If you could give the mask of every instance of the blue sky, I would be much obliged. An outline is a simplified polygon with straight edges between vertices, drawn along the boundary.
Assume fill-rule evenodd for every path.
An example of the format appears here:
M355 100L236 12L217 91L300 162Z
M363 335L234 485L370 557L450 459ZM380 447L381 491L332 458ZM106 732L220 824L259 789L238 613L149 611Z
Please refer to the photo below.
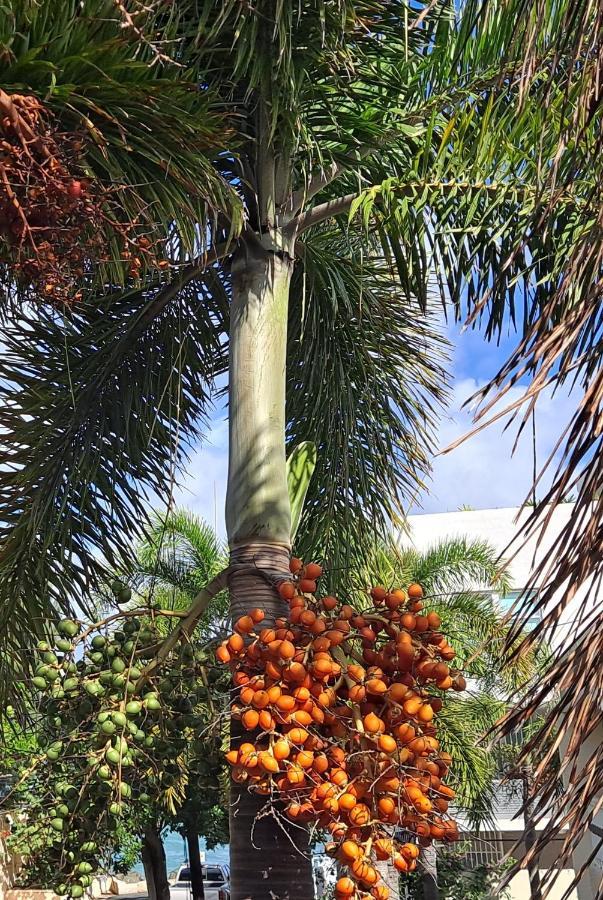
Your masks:
M437 512L454 510L464 504L477 508L520 505L530 490L533 461L531 429L523 438L512 456L515 431L512 427L505 433L502 421L474 436L449 454L434 456L432 478L428 491L418 498L413 512ZM471 429L471 414L462 408L464 402L496 372L514 344L514 335L504 335L499 345L487 343L478 331L463 332L458 325L448 324L447 332L453 345L451 363L453 378L451 404L440 425L436 451L447 446ZM224 535L224 506L227 469L227 444L228 430L224 410L217 410L205 441L192 456L186 478L176 493L176 501L193 509L217 527L220 534ZM536 454L539 465L547 459L576 402L575 398L562 393L553 397L549 394L540 398L536 416ZM517 389L510 399L520 396Z

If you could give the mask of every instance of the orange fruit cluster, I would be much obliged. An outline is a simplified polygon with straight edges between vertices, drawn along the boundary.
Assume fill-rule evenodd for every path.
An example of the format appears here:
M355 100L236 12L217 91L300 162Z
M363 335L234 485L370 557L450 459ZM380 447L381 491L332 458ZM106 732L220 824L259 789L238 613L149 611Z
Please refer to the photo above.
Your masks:
M255 608L236 622L234 633L217 649L217 659L231 667L238 696L231 709L251 737L226 753L233 779L283 804L287 818L312 825L329 833L327 849L349 872L337 881L336 898L387 900L390 890L382 882L374 862L390 858L400 873L416 869L421 844L459 839L457 824L446 814L455 792L443 782L452 761L448 754L440 750L434 720L443 705L442 696L449 689L464 690L465 678L450 665L456 654L441 632L439 614L425 611L422 586L413 583L405 590L374 587L371 592L372 606L360 613L333 596L315 596L322 567L293 558L290 565L291 577L277 585L280 595L290 608L287 615L266 626L264 612ZM390 836L396 825L413 834L416 841L401 844Z

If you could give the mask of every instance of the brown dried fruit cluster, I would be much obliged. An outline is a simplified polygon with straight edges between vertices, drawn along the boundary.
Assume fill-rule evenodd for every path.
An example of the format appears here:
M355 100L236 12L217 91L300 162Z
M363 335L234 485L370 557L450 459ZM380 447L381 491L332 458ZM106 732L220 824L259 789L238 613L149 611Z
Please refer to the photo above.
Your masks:
M77 135L58 132L49 113L35 96L6 93L0 88L0 266L4 267L8 280L13 282L27 295L55 303L68 304L80 299L83 279L98 265L109 260L108 245L109 238L116 243L125 262L124 273L136 278L141 273L143 262L163 267L164 263L156 262L151 242L135 235L135 223L119 221L121 212L112 192L84 176L82 165L83 140Z
M327 849L349 872L337 881L336 897L387 900L390 891L381 881L374 862L390 858L401 873L414 870L422 844L458 840L458 828L447 812L455 792L443 782L452 759L440 749L434 720L443 705L442 695L449 689L462 690L467 686L461 673L449 667L456 654L440 631L441 619L436 612L424 612L423 588L413 583L404 591L374 587L371 592L374 607L359 613L333 596L316 597L317 582L323 568L291 559L291 579L280 583L277 590L289 606L288 615L263 628L264 612L255 608L236 622L234 632L218 649L217 658L230 666L239 695L231 710L252 738L227 752L233 779L270 798L270 802L282 802L289 819L314 825L331 833ZM402 844L392 839L393 825L414 834L415 841Z

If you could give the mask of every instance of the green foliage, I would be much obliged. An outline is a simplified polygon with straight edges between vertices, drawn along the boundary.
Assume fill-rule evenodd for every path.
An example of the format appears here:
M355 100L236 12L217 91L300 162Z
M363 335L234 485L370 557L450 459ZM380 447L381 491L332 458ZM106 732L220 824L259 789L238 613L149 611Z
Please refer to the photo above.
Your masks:
M223 757L222 713L229 696L222 673L208 666L208 652L201 643L182 640L160 666L143 663L155 654L160 632L155 623L172 611L144 608L112 615L105 622L86 627L70 619L59 624L60 635L70 634L71 645L66 648L63 637L37 644L34 682L27 687L35 714L38 752L21 763L20 777L11 799L25 815L18 820L12 847L27 859L27 878L47 886L50 875L56 893L78 898L94 873L108 865L117 851L125 866L137 847L131 840L162 812L165 819L176 818L181 805L201 792L212 807L221 801ZM209 814L208 823L218 834L218 816ZM123 584L116 583L113 590L123 592Z
M291 539L294 540L303 511L307 492L310 484L317 460L316 446L311 442L307 441L295 446L287 459L287 480L289 497L291 508Z
M438 852L437 865L439 897L443 900L506 900L510 895L508 890L497 891L496 885L504 874L512 865L513 861L498 865L481 865L474 868L468 868L465 858L470 847L461 843L454 847L441 847ZM423 900L423 887L419 870L405 878L404 884L407 891L407 900Z

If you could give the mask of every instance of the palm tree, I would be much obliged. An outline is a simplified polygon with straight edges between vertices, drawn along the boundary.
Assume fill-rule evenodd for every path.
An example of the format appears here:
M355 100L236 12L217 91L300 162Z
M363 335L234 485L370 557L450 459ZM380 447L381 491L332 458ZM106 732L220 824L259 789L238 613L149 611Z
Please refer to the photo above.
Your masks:
M231 557L227 576L212 583L203 603L228 580L233 616L256 604L275 617L280 609L269 578L286 570L291 535L285 464L286 448L311 439L319 452L298 540L305 554L324 546L333 573L346 564L352 551L397 519L426 471L433 428L445 391L441 341L429 293L495 338L507 318L522 314L525 337L500 383L528 364L535 388L582 365L588 388L583 412L570 436L570 468L588 464L601 430L587 431L598 402L597 362L582 344L597 328L601 241L598 200L602 169L597 65L602 12L593 0L499 0L355 2L348 0L242 4L227 0L142 5L137 0L73 3L9 3L0 64L8 113L18 91L39 98L63 129L84 133L83 159L100 185L125 182L134 193L123 214L152 218L152 237L168 238L170 268L126 274L116 258L83 281L82 300L66 311L23 305L11 293L0 377L5 386L0 431L12 451L0 485L1 625L16 654L27 622L31 628L56 607L82 600L107 561L112 566L146 525L145 489L169 499L175 474L204 422L228 353L230 454L226 515ZM309 898L313 891L303 831L285 835L267 816L257 822L252 796L234 792L232 829L233 896ZM595 566L583 540L567 540L566 571L579 583ZM551 330L543 364L538 337ZM593 496L591 478L579 497Z
M443 747L453 758L452 770L457 797L455 802L473 829L491 825L495 784L500 772L498 748L489 748L482 740L506 710L509 695L517 694L540 670L544 658L542 653L531 653L515 660L514 664L501 671L500 655L509 635L509 628L504 611L493 598L493 591L504 595L510 588L510 580L498 552L484 540L451 537L442 539L422 553L403 541L401 547L392 539L375 544L349 575L352 588L356 585L358 602L366 599L366 584L379 580L385 585L406 584L417 581L423 585L430 604L441 616L443 630L450 638L457 652L459 666L469 676L471 686L468 695L448 699L438 718L440 739ZM425 900L435 900L439 897L434 849L424 855L423 893ZM387 880L397 893L397 872L387 871Z

